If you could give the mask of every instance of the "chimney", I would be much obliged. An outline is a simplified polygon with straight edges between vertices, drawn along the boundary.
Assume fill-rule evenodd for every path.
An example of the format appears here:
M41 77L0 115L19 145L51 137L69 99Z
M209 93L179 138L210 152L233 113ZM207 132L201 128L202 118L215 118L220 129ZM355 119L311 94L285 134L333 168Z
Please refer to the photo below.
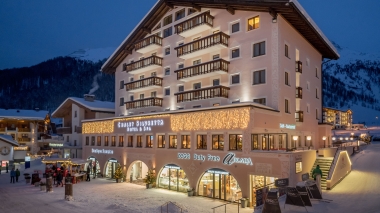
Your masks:
M95 99L95 95L85 94L84 95L84 100L86 101L93 102Z

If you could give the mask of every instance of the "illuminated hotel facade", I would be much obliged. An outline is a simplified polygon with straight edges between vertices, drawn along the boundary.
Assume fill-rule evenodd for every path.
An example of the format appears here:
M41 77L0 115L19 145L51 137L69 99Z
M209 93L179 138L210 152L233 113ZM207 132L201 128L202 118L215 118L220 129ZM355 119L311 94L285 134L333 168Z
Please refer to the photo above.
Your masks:
M87 120L83 122L83 156L96 161L99 173L111 178L117 165L122 165L128 180L133 182L145 177L147 169L153 169L157 175L156 187L185 192L191 187L196 191L196 195L225 200L235 200L242 197L248 197L253 205L258 205L255 192L273 184L276 178L289 178L292 185L301 180L301 175L310 172L316 158L315 150L323 147L326 141L331 144L331 125L322 123L322 80L321 64L323 58L338 59L339 55L297 1L280 1L273 3L258 1L225 1L219 5L205 1L158 1L143 19L105 63L102 68L102 72L115 74L116 118Z

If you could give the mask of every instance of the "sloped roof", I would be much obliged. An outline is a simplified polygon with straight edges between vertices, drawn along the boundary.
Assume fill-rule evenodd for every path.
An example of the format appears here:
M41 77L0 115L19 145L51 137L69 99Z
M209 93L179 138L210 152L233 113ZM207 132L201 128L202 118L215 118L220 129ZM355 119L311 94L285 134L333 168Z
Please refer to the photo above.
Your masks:
M144 38L163 17L168 11L176 6L199 8L225 9L229 11L239 10L246 11L252 11L278 13L283 17L307 40L322 54L323 58L337 59L340 57L336 49L319 28L299 3L297 0L220 0L216 1L204 0L159 0L125 39L115 51L102 66L101 70L106 73L114 73L117 67L122 61L126 57L133 52L135 42Z
M115 111L115 103L113 102L109 102L96 100L92 101L87 101L83 98L73 97L69 97L52 113L52 117L60 117L58 114L65 108L70 108L71 110L71 103L75 103L92 111L99 112L105 112L114 113Z
M0 140L4 141L11 144L15 146L19 146L18 142L13 139L11 135L0 134Z
M10 118L14 119L33 120L44 120L46 116L49 112L48 111L40 110L33 110L15 109L0 109L0 118Z

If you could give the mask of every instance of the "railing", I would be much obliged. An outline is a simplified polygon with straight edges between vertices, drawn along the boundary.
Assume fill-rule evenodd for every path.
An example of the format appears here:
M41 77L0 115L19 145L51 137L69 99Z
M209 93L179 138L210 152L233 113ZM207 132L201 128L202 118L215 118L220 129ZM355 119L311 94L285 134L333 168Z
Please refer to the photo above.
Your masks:
M129 91L141 88L152 86L162 86L162 80L164 79L155 76L151 76L153 77L150 77L142 79L125 84L126 86L126 91Z
M240 212L240 203L239 201L241 200L237 200L237 203L233 203L233 202L223 204L215 207L211 208L213 211L213 213L215 213L215 209L219 208L224 206L224 209L225 213L227 212L227 205L230 204L237 204L238 207L237 212L238 213Z
M30 138L22 137L20 138L18 138L18 142L29 142L32 140Z
M182 102L196 100L207 99L219 97L228 98L228 90L230 90L230 88L223 86L215 86L213 87L203 88L189 91L181 92L175 94L177 97L177 103Z
M208 25L211 27L213 27L213 21L214 17L210 15L210 11L203 13L196 16L190 19L180 23L174 26L176 35L177 34L181 34L183 32L204 24Z
M61 127L57 128L57 134L72 134L72 128L70 127Z
M296 114L295 118L296 116L296 122L303 122L303 111L297 111Z
M300 61L296 61L296 72L302 73L302 62Z
M30 128L18 128L18 132L30 132Z
M5 132L6 130L6 128L0 128L0 132Z
M169 205L170 204L171 204L178 208L179 210L180 208L181 213L182 213L182 208L180 207L176 204L170 201L166 202L165 204L161 205L161 213L163 213L163 207L167 206L166 207L166 213L169 213L169 207L168 209Z
M82 132L82 127L81 126L77 127L79 126L75 127L75 132L81 134Z
M188 43L178 47L173 48L178 51L177 52L177 57L178 57L197 51L220 44L224 45L228 48L228 40L230 36L227 35L221 32L214 34L198 40Z
M150 107L155 106L162 107L162 98L151 97L149 98L142 99L126 102L125 101L126 107L126 109L130 109L146 107Z
M177 80L178 80L190 77L209 73L217 71L223 71L227 73L228 73L228 65L231 63L222 59L217 59L219 60L216 60L200 64L185 68L178 70L174 72L177 73Z
M302 99L302 87L296 87L296 98L298 98Z
M161 46L162 46L162 38L156 35L151 35L153 36L150 36L141 40L136 42L135 45L135 51L139 50L140 49L144 48L150 45L155 44Z
M143 68L151 65L155 65L162 66L162 63L163 59L159 57L155 56L150 56L152 57L145 58L135 62L133 62L129 64L123 64L123 71L129 72Z
M335 153L334 158L329 170L328 174L326 178L326 180L330 180L331 178L332 172L334 169L338 159L338 157L337 157L341 151L340 149L339 151L338 147Z
M15 127L7 127L6 130L9 131L16 131L18 129Z

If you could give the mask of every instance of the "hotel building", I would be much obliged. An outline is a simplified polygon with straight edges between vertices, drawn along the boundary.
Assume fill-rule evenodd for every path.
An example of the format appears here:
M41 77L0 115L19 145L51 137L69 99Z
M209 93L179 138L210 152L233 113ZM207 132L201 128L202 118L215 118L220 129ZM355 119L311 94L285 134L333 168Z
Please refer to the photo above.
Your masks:
M102 72L115 75L115 112L117 117L106 119L83 120L83 156L97 163L99 174L112 178L117 165L121 165L129 181L133 182L145 177L147 169L153 169L157 175L157 187L183 192L191 188L197 191L195 195L233 201L242 197L249 198L253 206L261 203L256 194L272 186L276 178L288 178L291 186L300 181L302 174L309 173L316 159L316 151L322 147L326 141L331 144L331 125L322 123L322 73L321 66L323 58L338 59L339 54L298 2L289 0L259 1L222 0L217 3L201 0L192 1L180 0L159 0L103 65Z
M331 124L333 129L349 129L353 128L353 112L349 109L345 111L332 108L324 107L323 108L323 122Z

